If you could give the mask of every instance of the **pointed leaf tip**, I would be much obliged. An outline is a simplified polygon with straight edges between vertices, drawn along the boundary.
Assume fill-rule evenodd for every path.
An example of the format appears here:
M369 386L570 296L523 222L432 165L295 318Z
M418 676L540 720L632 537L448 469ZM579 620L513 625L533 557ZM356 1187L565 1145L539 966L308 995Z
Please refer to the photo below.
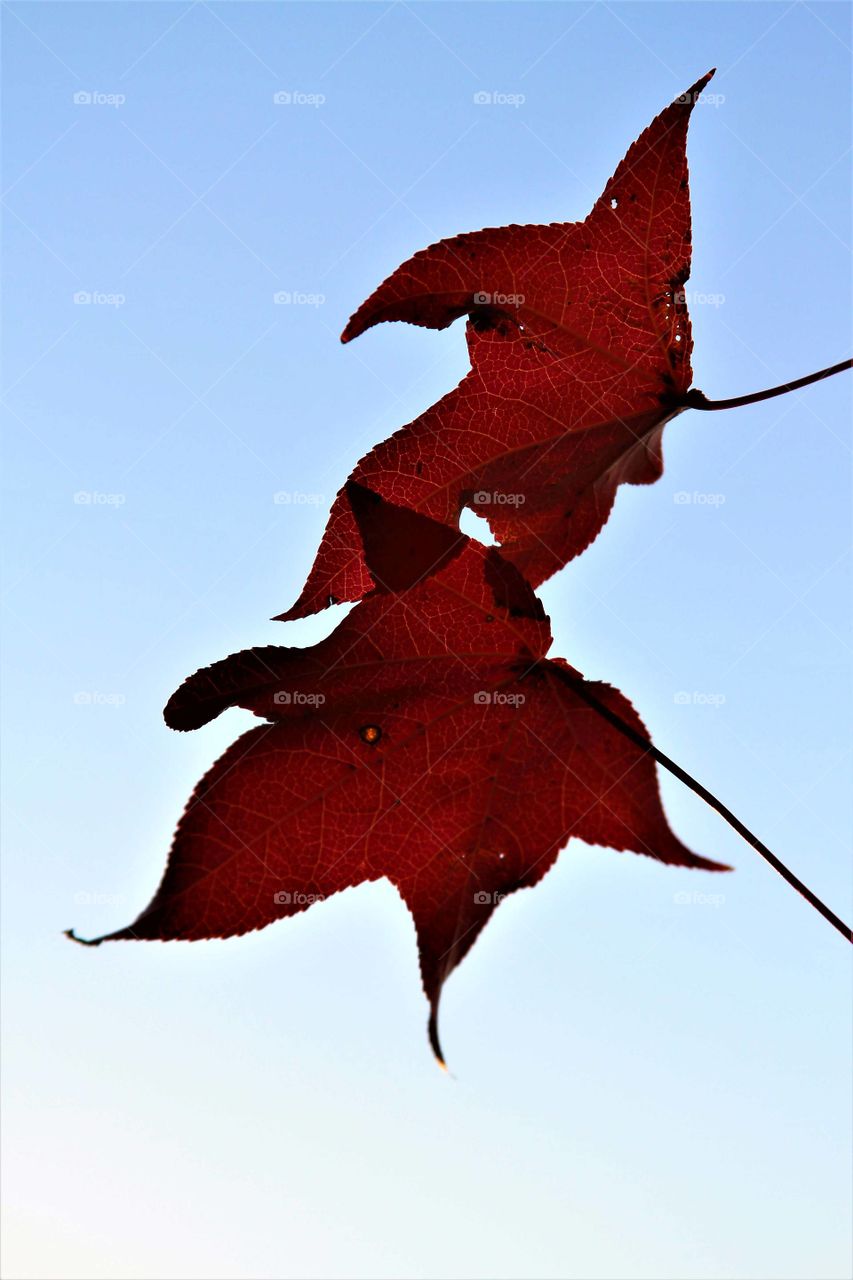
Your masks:
M431 1010L428 1025L428 1036L430 1045L438 1066L444 1072L449 1074L449 1070L444 1056L439 1037L438 1030L438 1003L431 1004Z
M96 947L100 945L103 940L102 938L89 939L89 940L77 936L73 928L63 931L63 935L81 946L90 947Z

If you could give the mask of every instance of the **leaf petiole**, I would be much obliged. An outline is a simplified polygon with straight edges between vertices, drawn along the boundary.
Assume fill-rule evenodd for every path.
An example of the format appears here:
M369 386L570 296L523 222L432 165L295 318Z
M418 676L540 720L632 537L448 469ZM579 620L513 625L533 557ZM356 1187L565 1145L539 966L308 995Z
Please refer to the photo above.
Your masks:
M847 369L853 368L853 359L849 359L789 383L743 396L720 400L710 400L699 389L692 389L685 394L681 402L684 407L707 411L726 410L756 403L788 393L829 377Z
M656 762L676 777L710 806L794 888L848 941L853 942L853 930L825 904L761 841L712 793L670 758L653 745L653 743L633 728L589 691L584 681L563 670L559 670L558 675L571 690L627 738L654 758Z

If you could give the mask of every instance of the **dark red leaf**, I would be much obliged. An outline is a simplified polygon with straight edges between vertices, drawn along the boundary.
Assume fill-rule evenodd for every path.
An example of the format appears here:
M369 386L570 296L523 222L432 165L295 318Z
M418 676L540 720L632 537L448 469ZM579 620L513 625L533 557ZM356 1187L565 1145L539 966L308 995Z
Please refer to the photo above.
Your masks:
M417 254L393 273L354 315L342 336L345 342L384 319L440 328L467 314L471 370L455 390L369 453L357 466L352 477L389 500L455 526L465 505L485 516L504 553L535 587L584 549L606 523L619 483L650 484L662 474L661 437L664 424L681 409L691 382L691 331L683 289L692 260L686 138L691 110L712 72L664 110L632 146L584 222L504 227L452 237ZM371 587L347 494L343 490L335 501L321 547L300 599L282 618L305 616L336 600L356 600Z
M199 784L179 824L164 878L150 905L133 924L107 939L195 939L230 936L262 927L349 886L385 877L395 884L415 919L424 987L431 1006L430 1038L440 1058L436 1018L441 987L504 897L541 879L571 836L682 866L719 870L721 865L693 854L672 834L662 810L653 759L592 709L575 691L581 686L645 738L643 724L625 697L605 684L588 684L561 659L548 660L550 625L532 589L500 553L354 486L349 491L372 576L372 590L328 638L309 649L260 648L234 655L192 676L172 697L164 715L174 729L196 729L230 706L247 708L266 721L238 739Z

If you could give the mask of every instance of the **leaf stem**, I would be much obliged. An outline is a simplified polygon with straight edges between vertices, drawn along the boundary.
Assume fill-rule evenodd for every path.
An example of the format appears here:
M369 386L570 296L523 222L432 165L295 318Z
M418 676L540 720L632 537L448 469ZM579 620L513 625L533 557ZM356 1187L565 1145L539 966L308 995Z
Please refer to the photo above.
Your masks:
M646 752L702 799L713 809L794 888L848 941L853 942L853 931L791 871L712 793L590 692L585 681L562 671L560 676L574 692L622 734Z
M745 406L788 393L834 375L847 369L853 368L853 359L849 359L789 383L747 395L721 400L709 400L698 388L686 392L682 403L687 407L707 411L723 410Z

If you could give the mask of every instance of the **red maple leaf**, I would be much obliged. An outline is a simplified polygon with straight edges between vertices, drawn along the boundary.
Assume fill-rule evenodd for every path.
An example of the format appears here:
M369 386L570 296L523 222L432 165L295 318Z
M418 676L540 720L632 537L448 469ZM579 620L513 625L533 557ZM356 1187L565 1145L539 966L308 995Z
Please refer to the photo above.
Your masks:
M647 855L665 863L709 870L727 869L690 852L670 830L661 805L654 760L590 705L590 699L645 741L646 731L627 698L607 685L587 682L563 660L544 657L551 643L549 623L533 590L498 552L351 483L347 493L374 588L328 638L308 649L269 647L243 651L195 674L173 695L164 712L170 727L196 729L232 705L249 709L266 721L239 738L199 783L178 826L165 876L152 901L132 925L97 940L221 938L260 928L350 886L386 877L396 886L415 919L424 989L431 1005L430 1040L441 1061L436 1017L441 987L505 896L540 881L570 837Z
M686 143L689 116L712 71L663 111L633 144L584 222L489 229L440 241L400 266L355 313L342 335L345 343L381 320L399 320L440 329L466 313L471 370L455 390L362 458L351 477L390 500L455 526L465 505L485 516L504 553L536 587L588 546L607 520L619 483L647 484L660 477L662 426L682 409L691 381L691 332L683 288L690 271L691 239ZM300 599L281 619L305 616L335 601L359 599L371 586L345 488L338 494L315 562Z

